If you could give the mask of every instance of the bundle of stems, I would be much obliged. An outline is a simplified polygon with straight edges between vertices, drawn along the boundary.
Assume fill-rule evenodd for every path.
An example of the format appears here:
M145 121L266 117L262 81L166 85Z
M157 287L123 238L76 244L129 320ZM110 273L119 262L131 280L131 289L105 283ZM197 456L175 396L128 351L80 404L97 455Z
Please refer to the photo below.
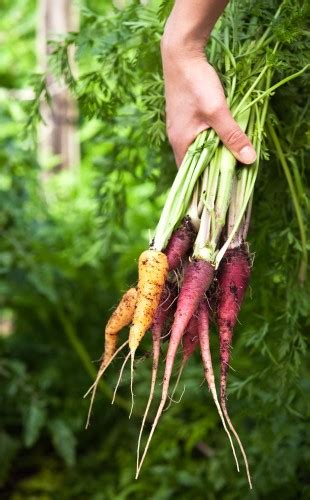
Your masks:
M302 74L308 66L290 75L275 83L272 82L279 63L277 56L281 45L272 32L271 24L257 41L253 40L250 28L248 37L243 33L242 43L238 39L231 20L235 14L236 4L232 1L226 15L216 27L211 38L208 58L212 64L216 62L219 73L223 75L228 103L237 122L248 135L257 151L257 159L251 167L243 166L239 175L242 179L239 184L238 216L222 248L218 247L222 230L224 226L231 195L237 162L233 156L220 142L214 131L210 129L202 132L188 150L167 197L152 243L152 248L159 250L164 249L172 233L186 214L189 205L193 208L190 202L198 182L204 182L204 200L198 200L205 205L201 215L200 228L194 248L194 256L211 261L217 268L241 222L252 196L261 158L263 154L263 141L269 130L266 126L269 100L277 88ZM283 2L274 16L274 22L278 19L285 2Z
M300 230L302 246L302 257L300 276L304 280L307 263L307 250L304 223L299 202L300 177L291 174L280 140L270 118L269 102L272 95L279 87L302 74L308 66L274 83L281 60L281 45L272 28L274 22L278 20L286 0L282 2L272 21L258 39L252 37L258 19L242 20L248 27L240 35L234 27L234 20L238 14L236 2L232 0L225 15L217 25L207 49L209 61L214 64L222 77L228 104L236 121L252 142L257 153L257 159L251 166L239 165L232 154L221 142L213 130L203 130L189 148L169 192L149 249L143 252L139 259L137 288L131 289L124 296L107 326L105 333L105 350L96 381L88 392L93 391L91 406L99 379L120 350L129 345L129 350L120 372L119 383L127 361L131 359L131 393L133 406L133 379L135 354L146 332L151 329L153 346L153 363L150 392L138 440L137 471L138 476L159 419L166 405L175 358L183 339L183 352L182 369L197 345L199 345L206 379L224 429L229 439L238 470L239 466L231 434L235 437L243 457L250 487L252 486L247 458L242 444L228 414L226 400L226 386L233 332L250 277L252 265L246 240L251 217L254 188L261 160L265 155L265 139L269 138L278 153L292 196ZM160 346L168 317L173 318L165 361L161 400L143 453L140 458L140 449L145 422L153 399L161 351ZM209 337L209 317L211 313L216 317L220 343L220 363L221 367L220 394L218 398L212 364ZM129 339L117 350L117 338L121 328L130 324ZM215 311L211 311L206 296L211 286L217 286Z

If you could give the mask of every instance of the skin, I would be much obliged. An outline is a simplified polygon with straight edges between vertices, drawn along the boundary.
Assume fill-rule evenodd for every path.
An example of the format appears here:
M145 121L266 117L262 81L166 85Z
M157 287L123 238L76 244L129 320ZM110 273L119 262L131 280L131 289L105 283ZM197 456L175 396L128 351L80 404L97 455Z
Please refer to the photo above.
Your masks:
M223 88L216 72L206 59L204 48L215 23L227 4L228 0L176 0L174 6L166 24L164 34L161 41L161 51L165 86L167 135L174 152L177 164L180 165L188 147L200 132L208 128L213 128L223 142L239 161L245 164L252 164L256 158L256 153L250 141L234 120L227 106Z

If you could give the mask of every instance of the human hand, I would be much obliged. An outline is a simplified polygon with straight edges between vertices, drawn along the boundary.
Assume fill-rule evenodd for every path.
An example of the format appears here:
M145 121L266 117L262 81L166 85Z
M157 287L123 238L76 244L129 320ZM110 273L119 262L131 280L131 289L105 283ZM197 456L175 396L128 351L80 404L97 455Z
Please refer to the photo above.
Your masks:
M222 85L216 71L207 61L202 47L191 46L190 48L180 43L176 45L170 44L169 37L164 35L161 45L162 60L165 86L167 135L174 152L175 158L178 166L180 165L188 147L200 132L208 128L213 128L225 145L241 163L250 164L256 160L256 153L249 139L234 119L228 107Z

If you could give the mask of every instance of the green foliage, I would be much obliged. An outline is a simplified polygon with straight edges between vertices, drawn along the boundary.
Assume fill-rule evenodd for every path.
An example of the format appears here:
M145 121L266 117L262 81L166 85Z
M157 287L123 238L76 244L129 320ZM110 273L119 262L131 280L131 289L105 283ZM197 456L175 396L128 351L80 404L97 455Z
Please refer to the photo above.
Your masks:
M139 481L134 480L136 442L143 409L148 397L151 347L148 337L141 348L135 376L136 413L129 422L126 406L129 402L128 373L124 378L115 408L109 404L122 357L113 364L99 392L90 429L84 430L88 401L81 398L94 376L102 349L102 328L121 291L136 281L136 260L158 220L165 192L174 174L172 154L163 138L163 105L162 82L158 44L168 3L163 1L160 21L155 10L147 11L137 2L121 12L108 7L100 14L84 9L80 33L72 33L64 43L54 44L53 69L64 74L81 107L80 130L82 161L80 172L64 172L42 179L42 169L23 132L31 111L36 120L38 96L44 92L44 81L38 76L37 96L30 108L0 93L0 200L0 323L1 331L9 323L10 335L0 334L0 495L4 498L90 498L96 500L152 498L158 500L193 497L213 499L266 498L307 498L310 492L307 483L309 409L307 403L309 387L305 356L310 313L308 279L302 287L298 280L301 251L299 231L288 185L272 144L268 144L269 161L263 162L257 183L249 243L255 256L251 286L236 332L229 386L231 415L247 448L254 477L254 492L249 494L244 474L237 475L228 445L206 387L198 353L190 362L182 378L186 389L180 404L173 404L160 423ZM272 120L282 144L304 218L309 218L309 166L306 123L309 105L306 99L307 75L282 88L272 102ZM9 84L2 79L1 86L9 88L25 86L34 65L34 14L32 1L18 1L25 14L25 28L21 22L19 43L12 32L13 51L21 56L29 52L12 75L10 42L6 42L1 68L8 68ZM302 35L306 15L296 14L296 24L290 10L284 19L291 35L284 47L290 74L304 65L305 45ZM258 17L248 16L254 28L275 11L275 2L241 2L245 9L252 3ZM77 46L78 76L73 76L67 61L67 48L72 42ZM218 344L215 332L212 336L213 359L218 363ZM6 3L4 19L12 15L12 3ZM287 74L287 68L278 67L281 75ZM182 394L182 382L176 399Z

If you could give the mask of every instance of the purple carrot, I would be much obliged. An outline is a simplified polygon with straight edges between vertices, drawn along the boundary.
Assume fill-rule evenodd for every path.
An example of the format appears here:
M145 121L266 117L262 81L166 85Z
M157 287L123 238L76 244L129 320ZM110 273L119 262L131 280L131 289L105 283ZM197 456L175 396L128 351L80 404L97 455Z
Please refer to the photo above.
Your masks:
M218 292L217 315L217 323L219 332L220 344L221 378L221 400L226 400L227 382L227 376L230 359L230 351L234 328L238 318L239 312L250 278L251 270L249 254L245 246L243 245L239 247L227 250L221 263L218 275Z
M241 306L249 281L251 272L250 257L246 245L241 246L227 250L221 263L218 276L218 291L217 320L220 342L220 361L221 369L220 398L221 406L227 422L237 441L244 459L250 488L252 488L250 474L248 464L247 457L240 439L232 423L228 414L226 401L227 397L227 378L230 359L230 352L233 334L233 330L236 324Z
M181 263L183 257L188 253L192 246L196 235L196 231L193 225L189 216L186 216L183 220L178 228L172 234L165 250L167 256L169 268L170 271L178 267Z
M182 373L187 362L192 355L199 344L199 340L197 326L197 316L193 315L188 324L182 339L182 359L181 364L174 387L170 397L170 401L165 410L166 412L173 401L174 395L177 389Z

